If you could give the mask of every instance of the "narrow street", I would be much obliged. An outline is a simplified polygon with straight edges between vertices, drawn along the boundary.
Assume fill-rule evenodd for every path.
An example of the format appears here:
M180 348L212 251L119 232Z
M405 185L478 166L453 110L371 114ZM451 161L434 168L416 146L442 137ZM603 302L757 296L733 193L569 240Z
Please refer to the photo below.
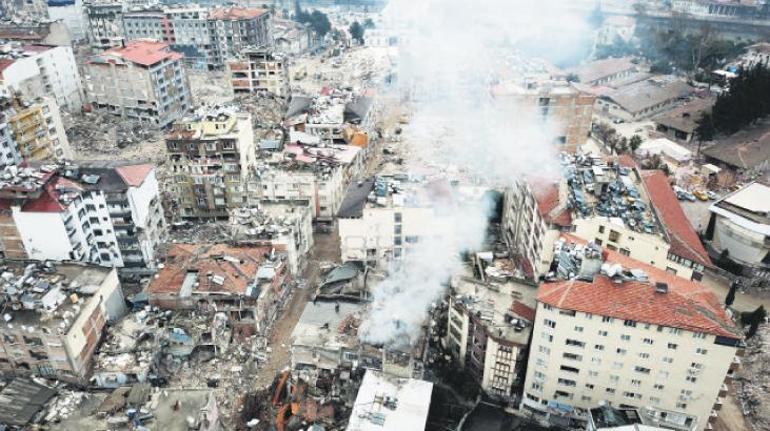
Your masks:
M267 363L259 370L255 377L254 386L261 387L271 384L277 373L290 365L290 352L291 334L299 319L306 304L311 298L321 276L320 262L339 262L339 237L336 228L330 233L314 233L314 245L302 278L306 280L305 288L294 291L288 306L276 323L271 339L270 347L272 350L268 357Z

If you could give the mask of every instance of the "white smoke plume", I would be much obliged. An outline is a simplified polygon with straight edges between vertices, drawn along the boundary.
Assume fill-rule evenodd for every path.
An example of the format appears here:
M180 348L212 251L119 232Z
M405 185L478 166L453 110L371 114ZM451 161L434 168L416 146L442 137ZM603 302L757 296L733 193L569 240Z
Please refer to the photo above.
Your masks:
M411 110L411 121L404 131L404 142L410 144L411 160L405 161L410 167L422 170L427 165L446 179L494 187L505 187L523 176L556 176L559 168L554 142L556 135L553 124L546 122L531 103L502 102L493 96L493 88L508 79L524 79L541 63L530 59L533 52L556 62L568 59L585 48L585 36L591 34L583 17L566 11L567 1L482 0L477 2L454 0L391 0L385 11L385 20L400 29L398 65L399 86ZM414 340L431 304L441 297L449 277L461 269L460 252L479 248L484 239L489 203L480 198L469 199L456 196L452 207L435 223L446 227L443 234L425 238L407 254L389 278L374 288L371 310L360 331L363 340L378 344L400 345Z

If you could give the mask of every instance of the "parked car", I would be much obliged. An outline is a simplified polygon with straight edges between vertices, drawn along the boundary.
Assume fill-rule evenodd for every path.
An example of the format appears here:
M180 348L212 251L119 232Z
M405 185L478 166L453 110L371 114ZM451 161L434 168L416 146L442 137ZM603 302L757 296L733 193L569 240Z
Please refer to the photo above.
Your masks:
M702 201L707 201L710 199L709 198L706 192L702 190L695 190L694 192L693 190L693 195Z
M715 200L719 198L718 197L716 193L712 191L707 191L708 198L711 200Z

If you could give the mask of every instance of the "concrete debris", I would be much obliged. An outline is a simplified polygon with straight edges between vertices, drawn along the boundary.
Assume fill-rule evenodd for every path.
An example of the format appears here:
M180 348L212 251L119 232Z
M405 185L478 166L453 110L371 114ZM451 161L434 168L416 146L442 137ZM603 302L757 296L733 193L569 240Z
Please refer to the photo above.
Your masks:
M67 136L74 150L83 158L122 158L135 157L151 160L158 163L165 159L165 154L162 136L159 131L142 122L114 116L107 114L89 112L74 114L62 112L62 119L67 131Z
M746 354L741 358L741 366L735 384L739 401L744 415L752 425L753 429L770 429L770 375L767 371L767 365L770 361L770 326L766 323L760 326L755 336L747 340Z

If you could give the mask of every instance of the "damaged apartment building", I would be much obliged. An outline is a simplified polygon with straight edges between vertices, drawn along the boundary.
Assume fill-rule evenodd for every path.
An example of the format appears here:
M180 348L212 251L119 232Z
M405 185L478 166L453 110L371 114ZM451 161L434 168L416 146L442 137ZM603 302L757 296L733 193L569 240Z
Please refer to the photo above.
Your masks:
M547 273L551 260L549 243L555 239L559 230L571 230L578 237L596 242L622 254L690 280L700 281L706 268L712 266L709 256L683 211L664 173L658 170L642 170L627 156L608 159L599 156L562 154L562 178L554 182L532 180L529 184L520 183L506 193L503 222L506 238L513 254L519 256L534 279Z
M179 310L195 310L213 314L219 312L225 313L237 339L257 334L265 335L276 319L279 311L290 295L291 272L288 266L285 251L269 246L263 247L192 244L177 244L170 247L161 268L145 290L149 303L164 309Z
M53 98L41 98L27 102L18 96L10 97L0 96L0 166L16 165L24 161L29 162L52 160L61 162L72 159L73 155L64 127L58 106Z
M165 235L165 222L163 218L155 169L152 165L110 161L82 163L78 165L41 165L37 167L5 167L0 182L0 225L4 234L0 237L4 258L64 261L80 261L121 268L127 272L138 271L155 266L156 250Z
M718 415L743 351L743 336L710 288L682 278L660 269L569 234L565 234L555 243L552 271L538 289L536 316L530 350L522 407L551 419L551 423L577 427L587 421L587 411L603 400L618 408L642 409L660 426L668 429L698 431L709 429Z
M190 66L200 69L222 69L226 62L246 47L271 47L273 43L272 14L270 10L244 7L210 7L193 4L187 5L176 4L152 6L142 9L123 12L120 22L123 37L128 41L143 39L151 39L169 44L174 51L184 54L184 59Z
M174 124L172 130L166 135L166 148L171 168L173 206L181 218L212 219L226 219L231 209L248 206L249 202L245 187L246 179L256 162L256 154L253 128L250 114L237 112L236 108L218 107L201 107L194 117L186 118Z
M105 326L121 317L125 312L124 298L116 269L80 264L54 264L50 262L26 264L11 264L3 267L0 276L2 288L3 314L2 337L0 341L0 368L4 372L14 374L34 374L66 381L84 383L90 376L92 355L103 336Z
M188 80L183 65L183 55L172 51L166 43L143 39L130 42L124 46L110 49L98 55L90 57L84 66L87 100L91 109L130 119L145 122L149 127L162 128L182 118L191 107L191 98Z
M289 91L288 61L284 56L264 47L249 47L241 50L238 56L228 61L227 66L228 79L235 95L244 93L267 92L282 97L287 96Z

